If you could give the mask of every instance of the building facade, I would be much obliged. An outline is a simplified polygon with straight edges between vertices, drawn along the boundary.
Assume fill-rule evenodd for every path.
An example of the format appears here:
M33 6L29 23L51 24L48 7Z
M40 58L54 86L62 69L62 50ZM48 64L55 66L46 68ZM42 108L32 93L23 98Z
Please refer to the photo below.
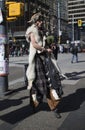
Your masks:
M20 43L20 44L24 44L26 43L25 36L25 32L28 26L27 21L30 20L31 17L33 13L37 10L41 10L42 13L45 19L44 22L44 26L48 32L50 29L50 32L55 34L57 38L59 34L59 31L63 32L62 33L62 39L65 40L67 40L64 38L67 38L67 18L68 20L67 13L67 0L66 1L60 0L42 0L44 1L40 0L18 0L18 2L23 2L24 4L24 15L20 17L16 20L12 21L7 21L7 25L8 35L9 42L13 43L13 42L17 44ZM17 3L17 0L13 0L16 1ZM58 5L59 3L59 7Z
M61 35L60 38L61 36L61 41L62 43L66 43L66 41L68 38L68 32L67 28L68 20L68 0L56 0L57 2L57 16L58 20L57 23L58 27L57 25L58 29L57 28L58 32L58 35ZM60 33L61 34L59 34L59 33Z
M74 40L85 40L84 35L85 35L84 31L85 32L84 26L85 24L85 0L68 0L68 22L70 29L73 29L69 32L73 31L72 32L72 34L70 33L71 39ZM79 22L80 25L78 25Z
M47 29L49 30L50 28L50 13L49 13L51 2L50 4L51 0L42 0L44 1L40 0L18 0L18 2L23 2L24 4L24 15L20 17L19 16L17 20L9 21L7 21L7 26L8 34L9 42L22 43L26 42L25 39L25 34L26 30L29 25L28 25L27 21L29 21L33 13L34 13L39 10L41 10L43 14L43 15L45 18L45 23L44 23ZM17 3L17 0L13 0L16 1Z

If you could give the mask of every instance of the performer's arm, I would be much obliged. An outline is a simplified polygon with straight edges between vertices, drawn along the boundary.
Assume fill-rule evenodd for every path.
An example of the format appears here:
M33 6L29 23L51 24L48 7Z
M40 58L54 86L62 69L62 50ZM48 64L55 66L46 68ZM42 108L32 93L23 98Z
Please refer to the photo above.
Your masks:
M31 42L34 48L38 49L36 50L45 51L52 52L52 50L50 49L46 49L43 47L42 47L39 45L38 44L35 39L35 37L33 33L31 33L30 36Z

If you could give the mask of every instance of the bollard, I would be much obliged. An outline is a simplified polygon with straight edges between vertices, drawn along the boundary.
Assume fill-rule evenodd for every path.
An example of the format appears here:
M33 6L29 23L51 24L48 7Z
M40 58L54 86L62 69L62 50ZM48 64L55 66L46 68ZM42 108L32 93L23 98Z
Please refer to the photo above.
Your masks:
M5 95L8 90L8 76L0 76L0 97L6 96Z
M28 65L29 64L24 64L24 78L25 86L28 86L28 81L26 76L26 72Z

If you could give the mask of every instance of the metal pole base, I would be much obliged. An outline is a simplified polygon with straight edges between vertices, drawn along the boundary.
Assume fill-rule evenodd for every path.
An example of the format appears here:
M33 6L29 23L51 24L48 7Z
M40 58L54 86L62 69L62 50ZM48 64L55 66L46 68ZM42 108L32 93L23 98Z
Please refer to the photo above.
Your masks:
M0 97L6 96L5 95L5 94L8 90L8 76L0 76Z

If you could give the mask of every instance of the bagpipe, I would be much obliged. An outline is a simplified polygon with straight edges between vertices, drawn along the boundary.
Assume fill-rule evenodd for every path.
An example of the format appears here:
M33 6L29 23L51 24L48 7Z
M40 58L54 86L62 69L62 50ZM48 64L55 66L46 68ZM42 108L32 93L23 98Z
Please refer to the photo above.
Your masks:
M48 84L49 88L52 88L56 90L58 95L61 96L63 93L61 82L61 81L60 77L59 72L54 64L51 59L51 56L47 53L46 53L44 61L46 74L48 81L49 86Z

